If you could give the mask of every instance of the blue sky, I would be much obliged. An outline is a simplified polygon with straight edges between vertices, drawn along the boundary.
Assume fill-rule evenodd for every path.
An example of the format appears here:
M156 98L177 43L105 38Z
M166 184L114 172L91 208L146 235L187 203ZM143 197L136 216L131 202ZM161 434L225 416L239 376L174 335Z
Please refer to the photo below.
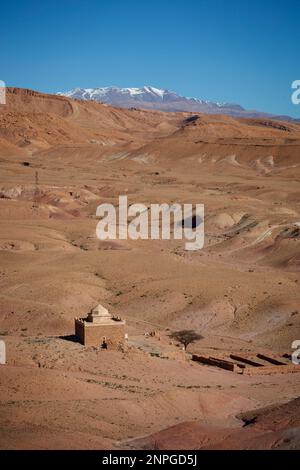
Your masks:
M0 28L1 56L0 78L10 86L26 87L46 92L64 91L75 87L120 86L135 86L150 85L174 90L185 96L192 96L214 100L239 103L247 108L300 117L300 107L291 103L291 83L300 77L300 0L124 0L95 0L23 1L1 2L1 24Z

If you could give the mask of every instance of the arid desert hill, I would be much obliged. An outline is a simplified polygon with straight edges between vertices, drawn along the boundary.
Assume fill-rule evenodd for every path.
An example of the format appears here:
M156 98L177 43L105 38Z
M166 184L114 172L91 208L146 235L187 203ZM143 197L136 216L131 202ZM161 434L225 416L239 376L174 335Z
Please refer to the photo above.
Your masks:
M154 438L168 448L177 425L194 437L183 445L191 448L210 447L247 448L241 414L259 409L262 417L266 406L276 408L268 416L268 428L276 434L264 446L277 447L276 409L282 405L293 408L299 394L300 374L259 377L246 377L182 360L182 350L168 338L173 331L193 330L204 338L189 347L189 352L223 354L230 352L290 354L292 342L300 339L300 293L299 284L300 248L300 124L264 119L237 119L227 116L120 109L92 102L83 102L11 87L7 92L7 104L0 107L0 338L7 344L7 364L0 369L0 448L118 448L155 445ZM100 242L96 237L96 207L106 201L117 206L119 195L128 195L128 203L205 203L205 248L197 252L185 252L184 241L120 241ZM127 321L128 351L120 353L85 348L71 341L74 330L74 317L83 316L99 302ZM250 437L252 447L258 447L256 427ZM158 332L157 339L147 340L144 334L154 330ZM284 438L296 424L292 421L284 429ZM298 442L297 432L290 436L291 446Z

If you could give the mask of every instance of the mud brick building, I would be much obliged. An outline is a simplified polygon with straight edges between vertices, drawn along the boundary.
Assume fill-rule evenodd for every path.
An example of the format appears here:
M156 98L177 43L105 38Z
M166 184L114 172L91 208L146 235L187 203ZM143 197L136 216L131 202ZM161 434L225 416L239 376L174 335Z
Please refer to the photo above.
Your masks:
M100 347L105 342L108 348L118 349L125 345L125 325L126 323L119 318L114 318L103 306L99 305L90 312L86 318L79 319L75 318L75 334L82 345L89 347Z

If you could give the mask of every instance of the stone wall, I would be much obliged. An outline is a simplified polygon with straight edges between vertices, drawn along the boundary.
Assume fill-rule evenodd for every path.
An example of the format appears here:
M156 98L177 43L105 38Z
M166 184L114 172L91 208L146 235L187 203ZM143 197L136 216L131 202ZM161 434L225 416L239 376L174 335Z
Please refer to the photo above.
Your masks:
M75 320L75 332L81 344L82 344L88 347L99 347L102 342L104 337L107 339L108 347L109 348L117 349L119 346L123 346L125 342L125 322L112 322L108 324L99 325L95 324L88 323L81 320Z
M84 326L84 322L81 320L75 319L75 334L80 343L84 345L85 343L84 330L85 330Z

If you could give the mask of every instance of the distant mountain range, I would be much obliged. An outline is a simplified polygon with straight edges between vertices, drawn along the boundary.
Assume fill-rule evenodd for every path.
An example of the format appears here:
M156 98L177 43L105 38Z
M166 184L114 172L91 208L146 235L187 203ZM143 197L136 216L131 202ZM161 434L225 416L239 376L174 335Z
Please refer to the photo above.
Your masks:
M295 120L287 116L277 116L270 114L253 110L246 110L241 106L237 104L227 103L219 103L196 98L190 98L178 95L177 93L164 89L160 89L150 86L145 86L141 88L123 88L113 87L91 88L76 88L70 91L56 93L60 95L74 99L99 102L122 108L132 108L157 110L171 112L191 112L211 114L224 114L236 117L261 118L268 118L288 120Z

